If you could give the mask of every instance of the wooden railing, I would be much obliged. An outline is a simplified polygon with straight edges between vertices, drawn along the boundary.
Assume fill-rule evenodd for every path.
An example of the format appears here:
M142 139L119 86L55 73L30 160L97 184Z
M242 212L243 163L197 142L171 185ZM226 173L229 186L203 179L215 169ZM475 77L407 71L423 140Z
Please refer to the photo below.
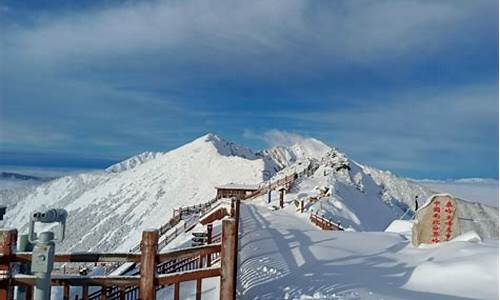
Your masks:
M327 230L344 231L344 229L341 225L330 220L324 217L320 216L316 214L311 214L310 217L310 221L323 230Z
M269 192L270 190L274 190L280 187L283 187L288 185L291 186L296 179L297 179L299 175L297 173L293 173L293 174L277 180L269 184L263 183L260 188L256 191L248 195L245 199L246 200L252 199L265 194Z
M158 253L159 230L143 231L140 253L72 253L55 255L54 261L60 263L102 263L117 262L121 263L130 262L140 266L139 270L126 275L86 276L52 274L51 285L63 287L63 300L69 300L70 294L70 286L82 286L82 299L121 299L131 300L144 299L155 299L157 290L169 285L174 285L174 300L180 299L180 282L196 280L196 298L201 300L202 284L202 279L213 277L221 277L220 286L220 299L234 299L235 295L237 260L237 237L239 217L239 200L232 201L231 218L222 220L222 232L212 236L210 228L207 245L177 250L164 253ZM0 300L13 300L13 286L24 286L29 291L27 300L31 300L32 294L31 290L35 283L35 275L12 274L12 266L17 263L31 263L31 253L27 252L14 253L17 237L17 230L0 231ZM97 291L89 293L89 286L102 287Z
M181 234L193 228L196 224L200 216L201 216L211 209L212 205L217 202L216 197L206 202L196 205L188 206L177 208L173 210L173 215L171 219L159 228L159 236L162 237L168 232L172 229L175 228L174 232L162 239L162 240L159 244L159 249L164 247L174 239ZM186 219L183 228L180 230L175 227L185 218ZM134 247L129 251L133 252L137 252L140 248L140 244ZM199 213L199 215L195 217L192 216ZM186 218L190 216L192 218Z
M314 163L310 162L303 170L299 172L295 172L292 174L276 180L274 181L261 183L260 188L246 197L245 200L253 199L259 196L261 196L267 193L271 190L274 190L281 187L288 186L289 189L298 178L312 174L317 168L312 164Z

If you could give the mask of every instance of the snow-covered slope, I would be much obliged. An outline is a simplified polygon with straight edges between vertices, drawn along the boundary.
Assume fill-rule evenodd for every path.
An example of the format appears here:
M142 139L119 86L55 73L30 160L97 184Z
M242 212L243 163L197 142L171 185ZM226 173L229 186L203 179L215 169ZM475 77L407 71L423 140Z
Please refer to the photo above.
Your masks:
M314 165L315 174L301 179L287 199L297 198L316 193L321 186L330 188L330 195L308 208L323 213L345 226L359 231L382 230L393 220L413 206L416 194L422 202L432 194L430 190L416 183L376 169L367 167L350 160L345 154L314 139L305 139L291 147L279 146L256 153L245 147L234 144L211 133L177 149L164 153L144 153L112 166L106 170L63 177L22 191L5 193L0 192L1 204L7 204L6 226L15 227L25 231L29 213L39 209L61 207L68 210L69 216L66 241L57 249L78 251L83 250L127 250L138 243L141 231L147 228L158 227L171 217L173 208L205 202L214 197L216 192L214 186L230 182L250 184L258 184L271 175L287 174L291 171ZM484 237L498 237L498 209L478 204L464 203L461 217L472 219L465 225L475 229Z
M136 244L140 238L140 233L144 228L158 227L171 217L173 208L207 201L216 195L214 186L228 182L259 183L262 179L263 169L274 169L270 162L256 157L244 158L249 156L246 151L240 154L237 147L213 135L209 134L177 149L148 160L127 169L123 169L119 172L98 172L65 177L39 186L10 209L6 216L7 226L18 227L22 231L26 230L29 212L46 207L62 207L68 210L69 214L67 237L59 250L127 250Z
M115 164L107 168L106 171L116 173L132 169L133 168L159 156L163 154L164 153L158 152L143 152L143 153L136 155L121 162Z
M259 155L270 158L276 162L281 168L286 167L300 161L304 161L310 159L320 159L329 152L332 148L318 140L313 138L308 139L304 139L299 142L294 144L290 146L285 146L281 145L266 149L260 152Z
M345 154L335 149L331 149L321 160L315 173L311 176L302 179L287 196L287 200L306 199L306 209L323 215L347 228L357 231L382 231L395 219L403 215L408 207L395 199L384 195L384 188L378 184L365 172L363 168L353 161L348 159ZM320 199L314 202L307 201L313 196Z
M239 261L239 277L237 289L240 299L329 299L350 300L369 299L414 300L427 299L446 300L471 299L498 299L498 240L471 241L465 236L455 240L437 245L414 247L408 239L398 233L376 232L341 232L320 230L312 225L303 214L297 214L291 205L282 210L273 211L259 204L266 201L262 200L241 205L241 235Z

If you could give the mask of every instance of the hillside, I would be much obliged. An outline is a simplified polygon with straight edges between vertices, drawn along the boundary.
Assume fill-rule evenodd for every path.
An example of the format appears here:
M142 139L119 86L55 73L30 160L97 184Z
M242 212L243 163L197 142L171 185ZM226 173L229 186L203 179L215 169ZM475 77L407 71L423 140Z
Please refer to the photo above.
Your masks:
M367 167L349 159L347 155L312 138L290 146L279 146L258 152L227 141L213 134L208 134L170 152L144 153L107 168L106 170L63 177L28 189L1 193L2 202L9 205L5 225L26 231L29 213L34 210L56 207L68 209L69 215L66 241L57 249L79 251L97 250L101 251L128 250L138 243L141 231L146 228L158 227L169 219L174 208L208 201L215 196L214 186L231 182L251 184L261 183L270 176L280 177L305 164L313 164L315 171L310 177L301 178L287 198L290 201L304 196L317 194L319 187L328 187L331 193L307 209L319 212L356 231L382 231L391 221L400 217L413 205L416 194L422 202L431 194L430 190L416 183L396 176L391 173ZM476 229L483 237L498 237L498 209L478 204L463 203L463 217L471 219L465 226ZM411 216L411 210L406 216Z
M70 250L96 250L105 251L121 249L127 250L136 244L139 239L141 230L145 228L158 227L171 217L173 208L207 201L215 196L215 185L231 182L259 183L262 179L262 172L266 169L273 169L269 162L256 157L249 159L239 156L237 151L228 152L224 149L232 149L229 143L213 135L206 135L188 144L167 153L157 155L154 159L144 160L136 164L131 168L121 168L119 172L98 172L64 177L39 186L25 196L13 207L7 210L6 225L26 230L29 212L46 207L62 207L68 210L69 216L67 231L67 238L59 249Z
M422 245L415 248L403 234L384 232L346 232L321 230L309 222L306 215L297 213L292 205L280 210L271 210L265 204L265 198L242 204L241 211L241 235L239 263L239 279L237 289L239 299L334 299L338 300L381 299L416 299L454 300L463 299L498 299L498 240L485 239L481 241L471 238L466 234L458 237L454 240L436 245ZM195 299L191 296L183 299Z

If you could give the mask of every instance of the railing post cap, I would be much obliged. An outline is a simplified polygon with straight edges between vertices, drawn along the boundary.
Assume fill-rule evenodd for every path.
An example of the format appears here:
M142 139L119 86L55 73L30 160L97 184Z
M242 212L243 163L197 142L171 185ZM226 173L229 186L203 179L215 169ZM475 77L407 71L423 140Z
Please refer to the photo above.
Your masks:
M10 236L11 239L17 239L17 229L13 228L0 228L0 243L2 243L4 239Z

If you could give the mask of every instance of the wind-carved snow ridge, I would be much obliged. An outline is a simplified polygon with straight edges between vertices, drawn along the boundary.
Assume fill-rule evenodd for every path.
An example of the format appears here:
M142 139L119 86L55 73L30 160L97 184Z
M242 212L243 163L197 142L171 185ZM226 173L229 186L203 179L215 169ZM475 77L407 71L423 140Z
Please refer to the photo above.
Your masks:
M369 176L363 170L359 165L348 159L347 155L332 147L319 161L319 165L314 174L301 180L293 190L287 196L289 200L295 199L306 201L306 209L310 212L322 215L350 230L359 231L382 231L395 219L399 218L406 210L407 206L392 198L384 199L382 188Z
M213 134L207 134L183 146L165 153L146 152L114 165L104 171L67 176L18 192L0 193L2 203L8 204L5 226L19 228L21 233L26 233L29 214L35 210L58 207L68 209L67 238L63 244L57 246L59 251L127 251L139 242L141 231L147 228L157 228L169 220L174 208L202 203L212 199L216 193L215 186L235 182L247 184L259 184L270 178L290 175L305 169L315 173L300 178L286 199L290 200L318 195L320 188L328 187L327 195L315 203L307 203L306 209L322 214L355 231L383 230L392 220L400 218L405 212L412 209L415 194L423 201L431 194L429 190L418 184L382 171L364 166L349 159L347 155L314 139L305 139L292 146L278 146L255 153L249 148L235 144ZM471 203L463 203L462 217L472 219L465 226L474 229L483 237L498 236L498 209Z
M116 173L128 170L134 168L139 165L148 161L154 159L163 154L162 152L144 152L142 153L137 155L123 161L115 164L107 168L106 171Z
M304 161L313 159L316 160L321 158L329 152L332 148L328 146L320 141L312 138L308 138L310 139L305 139L290 146L279 145L259 152L259 155L270 158L276 162L281 168L284 168L294 164L300 161Z

